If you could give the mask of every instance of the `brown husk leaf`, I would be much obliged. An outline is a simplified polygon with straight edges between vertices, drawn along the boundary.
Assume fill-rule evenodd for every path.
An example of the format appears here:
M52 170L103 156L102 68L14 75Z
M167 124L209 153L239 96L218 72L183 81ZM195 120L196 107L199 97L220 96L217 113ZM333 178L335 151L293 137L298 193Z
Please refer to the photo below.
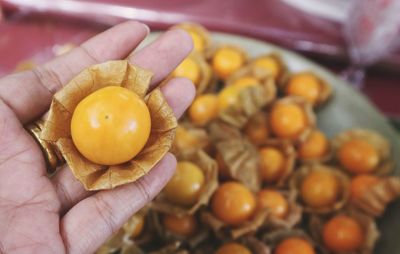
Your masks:
M302 142L307 139L316 125L316 116L310 103L303 98L302 97L292 96L288 96L275 101L270 107L274 107L274 105L282 103L283 104L295 104L302 108L305 114L306 120L307 118L307 125L304 129L296 138L291 140L295 143L300 142Z
M248 248L250 249L253 254L271 254L272 252L272 250L264 243L255 237L251 236L245 236L239 241Z
M293 190L278 190L286 199L288 203L288 213L285 218L278 218L271 215L267 217L263 224L263 228L265 228L269 230L290 229L297 225L300 221L301 221L303 213L302 215L303 210L301 206L296 202L297 196L295 191Z
M331 97L333 92L332 91L332 87L323 79L317 75L313 72L309 71L306 71L302 72L294 73L285 77L280 84L281 84L281 90L286 94L287 94L286 89L288 85L291 78L296 75L301 74L310 74L318 79L321 88L320 93L313 106L313 107L317 108L323 106Z
M348 176L338 169L328 166L320 164L313 164L311 165L304 165L293 174L289 182L290 189L296 191L298 198L298 202L303 205L304 212L311 213L323 214L332 213L341 209L347 204L349 197L349 189L350 181ZM302 183L306 176L308 176L311 172L320 170L331 172L337 179L340 186L339 189L340 193L338 194L338 198L336 202L330 206L315 208L309 206L302 201L300 196L301 188Z
M263 224L263 223L270 214L268 209L258 209L250 220L245 222L240 225L233 226L227 224L216 217L209 211L205 210L201 212L201 221L210 227L218 238L226 240L237 239L243 236L254 235L257 231Z
M152 76L150 72L130 64L125 60L112 61L92 66L86 69L73 79L60 91L55 94L50 108L49 115L42 132L41 138L47 141L55 143L77 179L82 183L86 190L93 190L110 189L123 184L133 182L149 172L154 165L161 160L171 147L175 133L177 122L172 110L168 105L160 90L156 89L146 96ZM88 160L79 153L72 141L70 130L71 119L75 108L81 100L93 92L107 86L122 86L134 92L144 100L150 112L152 126L150 136L145 146L140 153L127 163L111 166L99 165Z
M391 173L394 167L394 162L391 153L391 149L390 144L387 139L380 134L372 130L357 128L351 129L340 133L333 138L332 142L334 154L334 157L339 165L340 163L337 156L337 152L343 144L344 143L355 138L364 140L376 148L376 150L379 154L380 161L376 169L371 173L377 175L387 175ZM350 172L344 169L346 173L350 173Z
M243 138L239 130L227 124L220 121L215 121L210 126L210 136L213 141L216 148L217 154L219 154L223 163L226 167L230 177L243 183L249 189L256 192L261 188L261 175L259 169L259 161L257 148L245 138Z
M400 197L400 178L394 176L392 177L387 177L383 178L376 184L370 187L364 192L362 197L353 201L354 205L362 211L367 214L373 217L377 217L381 216L384 212L388 204L396 199Z
M278 63L280 67L280 71L276 80L275 79L278 88L282 86L287 79L289 72L287 67L285 63L283 62L279 53L274 52L266 54L262 55L261 55L250 60L249 66L253 69L259 69L258 67L254 66L255 61L256 61L259 59L267 58L271 58L275 59ZM266 70L262 70L260 71L264 71ZM269 72L268 75L270 75Z
M280 187L284 186L287 184L287 180L291 175L294 169L294 168L296 161L296 153L295 149L293 145L290 141L281 139L268 139L264 141L259 145L259 151L263 148L271 147L277 149L283 153L285 160L285 166L279 178L276 182L270 183L268 183L269 187L272 183L272 185Z
M267 76L260 85L244 88L241 92L237 103L220 112L218 117L223 121L232 125L238 128L242 128L249 120L253 116L263 108L269 104L275 99L276 95L276 86L274 81L271 77Z
M148 207L145 207L135 214L112 236L96 251L96 254L103 254L114 253L120 250L121 254L126 253L130 253L139 254L143 252L138 245L151 241L154 237L154 233L147 215L148 213ZM141 217L145 217L145 224L142 232L137 238L133 239L131 237L135 229L139 215Z
M211 197L214 192L218 186L218 170L216 161L211 158L202 150L198 150L198 151L191 154L187 154L178 156L178 161L189 161L193 163L199 167L202 171L205 178L204 185L201 190L199 197L196 203L189 207L187 207L176 205L170 202L162 192L160 193L152 204L152 208L156 211L176 216L181 216L189 214L193 214L200 208L208 204Z
M321 253L326 254L372 254L377 240L379 239L380 235L379 231L375 222L373 218L369 216L359 212L355 210L344 210L332 215L332 216L327 217L315 215L311 215L309 222L309 228L310 232L314 239L317 243L320 248ZM360 250L353 252L333 252L329 250L324 246L324 242L322 236L323 228L325 224L328 220L334 216L340 214L347 215L357 220L362 228L365 235L364 243Z
M200 149L209 150L211 145L210 142L209 137L206 131L202 128L198 128L187 122L182 122L184 123L180 123L176 129L176 134L171 150L171 152L177 156L184 156L187 154L191 154Z

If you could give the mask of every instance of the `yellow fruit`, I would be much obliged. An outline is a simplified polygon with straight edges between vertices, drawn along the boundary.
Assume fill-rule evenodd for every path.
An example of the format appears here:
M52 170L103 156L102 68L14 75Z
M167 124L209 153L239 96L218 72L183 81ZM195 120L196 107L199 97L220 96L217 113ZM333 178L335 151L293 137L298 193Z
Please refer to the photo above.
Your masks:
M173 177L168 183L164 189L164 192L167 198L172 202L178 205L193 205L197 201L205 180L204 175L200 168L196 165L190 162L186 161L181 161L183 162L178 162L176 171Z
M223 79L225 79L231 74L243 66L245 60L243 54L238 50L234 48L229 47L225 47L216 51L213 57L212 61L212 65L213 69L218 76Z
M328 171L314 171L309 174L303 181L301 188L301 196L304 202L308 205L314 208L319 208L331 205L335 203L338 197L340 189L339 188L339 184L336 176Z
M192 104L189 109L189 116L192 122L197 125L204 125L208 123L212 120L217 117L219 112L218 107L218 99L216 95L212 94L205 94L207 95L202 95L196 98Z
M374 171L379 163L379 155L377 149L368 142L361 139L354 139L346 142L341 146L338 152L338 157L340 162L346 169L352 173L359 174L366 173L370 173Z
M201 75L201 71L199 65L195 61L193 58L188 57L180 63L173 72L172 75L174 77L184 77L189 79L194 83L192 84L198 85Z
M311 104L315 104L321 92L321 85L319 79L315 76L309 73L301 73L293 76L289 81L287 88L287 94L292 95L299 96L304 98L310 102Z
M295 104L289 103L277 103L272 109L270 115L270 119L271 129L275 135L281 138L285 138L292 139L296 138L306 127L307 121L304 110L299 106Z
M279 63L275 58L271 57L262 57L264 58L260 58L254 61L254 65L257 67L262 69L270 73L274 79L278 78L279 75L281 71L281 67Z
M137 155L142 149L146 143L149 137L151 128L151 120L149 111L147 106L141 98L133 92L123 87L110 86L98 90L85 98L78 104L74 111L71 122L71 134L73 142L80 153L89 160L95 163L103 165L113 165L123 163L128 161Z
M283 153L279 150L275 148L271 147L265 147L260 150L261 166L261 174L262 178L264 181L269 183L277 181L282 174L285 166L285 159Z
M233 225L237 225L242 223L250 219L254 212L256 207L256 201L254 195L243 185L239 183L235 182L225 182L219 186L217 190L214 194L212 199L211 206L213 212L216 217L228 224Z
M178 217L171 215L165 215L163 218L163 224L166 229L171 232L181 236L190 236L194 234L197 230L198 226L196 219L193 215L188 215L180 217Z

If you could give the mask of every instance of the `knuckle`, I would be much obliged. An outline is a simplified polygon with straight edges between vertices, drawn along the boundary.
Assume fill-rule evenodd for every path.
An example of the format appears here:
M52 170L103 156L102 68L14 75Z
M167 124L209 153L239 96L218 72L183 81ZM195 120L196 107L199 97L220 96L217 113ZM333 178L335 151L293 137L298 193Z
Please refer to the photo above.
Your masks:
M58 73L49 68L42 66L38 66L32 70L37 79L42 87L44 88L52 95L62 88L62 84L63 85L59 76Z

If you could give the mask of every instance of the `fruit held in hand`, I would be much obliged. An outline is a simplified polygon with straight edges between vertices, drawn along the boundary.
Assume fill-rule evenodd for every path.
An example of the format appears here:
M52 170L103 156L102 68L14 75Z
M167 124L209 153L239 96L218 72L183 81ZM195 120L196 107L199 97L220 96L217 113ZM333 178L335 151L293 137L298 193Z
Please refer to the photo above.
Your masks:
M83 99L76 107L71 120L71 134L73 142L80 153L86 158L95 163L103 165L114 165L123 163L129 161L139 153L145 145L149 137L151 128L151 120L149 111L144 101L135 93L125 88L116 86L110 86L98 90Z

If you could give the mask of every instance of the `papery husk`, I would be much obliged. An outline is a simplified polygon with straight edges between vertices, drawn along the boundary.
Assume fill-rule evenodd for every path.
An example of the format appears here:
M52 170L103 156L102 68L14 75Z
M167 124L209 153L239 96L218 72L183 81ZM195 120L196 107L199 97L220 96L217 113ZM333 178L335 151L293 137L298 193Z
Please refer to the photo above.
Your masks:
M383 178L376 184L369 187L363 194L361 198L353 200L354 205L362 211L367 214L373 217L380 217L384 212L388 204L400 197L400 178L394 176L392 177L387 177Z
M266 219L270 214L268 209L258 209L252 217L252 218L242 224L233 226L226 223L216 217L212 212L205 210L200 213L201 217L201 221L210 227L217 237L223 240L228 240L237 239L244 236L249 236L254 235L257 231L263 224Z
M210 126L210 136L214 143L217 152L226 168L230 178L234 179L242 183L252 191L258 191L261 187L261 175L259 169L259 155L256 147L245 138L243 138L241 132L234 127L220 121L214 121Z
M239 241L248 248L250 249L253 254L271 254L272 252L272 250L264 243L255 237L251 236L245 236Z
M204 151L200 150L191 154L181 155L177 157L178 161L188 161L193 163L198 166L204 175L204 184L202 188L196 203L192 205L187 207L173 204L167 198L163 192L160 193L151 205L154 210L160 212L176 216L183 216L188 214L192 215L200 208L208 204L211 197L217 188L218 186L218 170L216 161L210 158Z
M389 141L384 137L380 134L372 130L357 128L353 128L340 133L333 138L332 141L333 149L334 153L334 157L340 165L337 155L337 151L339 150L343 143L348 141L354 138L363 140L367 142L373 146L379 154L380 161L377 167L371 174L377 175L381 176L390 174L394 168L394 163L391 152L391 147ZM346 173L350 173L349 171L344 169Z
M268 186L274 185L275 186L281 187L287 184L287 180L291 175L294 169L294 168L296 161L296 152L292 142L288 141L289 140L275 139L268 139L263 142L259 144L259 151L263 148L271 147L281 151L284 156L285 160L285 165L280 175L279 180L278 178L276 182L268 183Z
M291 229L301 222L303 214L303 210L301 206L296 202L297 198L297 193L293 190L277 190L284 196L288 203L288 211L287 215L283 218L278 218L271 215L267 217L263 224L262 228L265 229L270 230Z
M333 167L320 164L314 164L310 165L304 165L299 169L295 171L291 178L289 182L290 189L296 191L298 198L299 202L303 207L304 212L308 213L325 214L332 213L341 209L347 204L349 197L349 193L350 181L348 176L338 169ZM337 179L339 186L340 184L338 198L336 202L329 206L317 208L310 207L301 200L301 186L304 178L314 171L324 170L331 172Z
M317 247L315 242L313 240L306 232L301 229L293 228L295 229L282 229L271 231L269 231L265 233L261 236L261 240L266 244L272 249L274 249L283 241L289 238L295 237L296 238L300 238L305 240L309 242L312 246Z
M92 66L86 69L73 79L60 91L55 94L50 109L48 118L42 131L41 138L47 141L55 143L66 161L75 177L82 183L86 190L92 190L111 189L123 184L133 182L149 172L164 156L169 151L174 138L177 121L172 110L168 105L160 90L156 89L146 95L152 77L151 73L139 67L132 65L125 60L112 61ZM152 123L150 136L143 150L131 160L123 164L108 166L96 164L88 160L79 153L72 140L70 130L71 119L75 108L81 100L97 90L107 86L122 86L134 92L145 101L150 113Z
M323 79L311 71L304 71L302 72L294 73L285 77L280 84L281 84L280 89L286 94L287 94L286 90L289 82L292 77L299 74L310 74L314 76L318 79L320 86L321 89L318 97L315 102L313 106L317 108L323 106L332 96L333 90L332 92L332 87Z
M274 81L271 77L267 77L260 85L247 87L241 90L237 103L219 112L219 118L223 121L232 125L238 128L242 128L247 124L252 116L253 116L263 108L271 103L276 97L276 86Z
M270 53L258 56L250 60L249 64L250 68L255 69L259 69L259 67L254 66L255 61L256 61L259 59L267 58L272 58L277 61L280 67L280 71L275 81L276 81L277 87L281 87L283 86L285 81L286 81L289 74L288 68L282 59L279 53L273 52L271 53Z
M274 105L282 103L285 104L292 104L292 103L297 105L301 108L303 109L305 117L306 117L307 125L297 137L293 139L290 140L295 143L302 142L307 139L316 125L316 116L310 103L303 98L302 97L292 96L287 96L275 101L271 106L271 108L275 106ZM282 139L284 138L279 138Z
M171 29L178 28L178 29L182 29L188 32L193 32L199 35L204 41L204 52L200 52L198 53L204 54L208 49L211 46L212 40L210 32L203 26L197 23L185 22L183 22L172 27Z
M150 254L190 254L187 251L182 249L182 242L178 241L173 241L175 242L168 243L165 247L164 245L161 249L155 251L147 252Z
M209 228L206 227L197 220L198 224L197 230L194 234L189 236L185 236L179 235L173 232L168 231L162 224L161 217L165 214L159 213L154 210L151 213L151 218L156 229L158 236L166 243L175 242L179 242L181 246L186 246L192 249L196 248L198 246L203 243L208 239L210 235Z
M312 215L309 221L309 230L314 239L320 247L321 254L372 254L376 243L380 236L380 233L375 222L373 218L369 216L354 210L343 210L331 216L327 217ZM340 214L347 215L357 220L363 229L363 233L365 234L364 243L360 250L353 252L333 252L327 249L324 244L323 238L323 228L326 222L331 218Z
M334 152L333 149L332 141L327 138L328 146L328 151L322 156L318 158L312 158L308 159L302 158L299 156L297 156L297 160L301 162L301 164L316 164L325 163L331 161L333 157ZM297 151L302 144L303 143L307 141L307 139L303 140L300 141L300 142L296 144ZM309 136L310 137L311 133Z
M139 246L139 245L147 243L154 239L154 231L147 215L149 210L147 205L135 214L131 216L127 222L112 236L96 251L96 254L103 254L114 253L118 251L122 254L127 253L139 254L144 253ZM131 236L133 233L137 224L137 216L141 216L145 217L145 224L143 229L139 236L133 239Z
M202 149L206 150L210 150L211 143L208 135L206 130L202 128L196 127L191 124L187 122L181 122L176 129L176 133L174 141L172 146L171 151L174 155L179 156L181 155L184 156L187 154L191 154L197 151Z

